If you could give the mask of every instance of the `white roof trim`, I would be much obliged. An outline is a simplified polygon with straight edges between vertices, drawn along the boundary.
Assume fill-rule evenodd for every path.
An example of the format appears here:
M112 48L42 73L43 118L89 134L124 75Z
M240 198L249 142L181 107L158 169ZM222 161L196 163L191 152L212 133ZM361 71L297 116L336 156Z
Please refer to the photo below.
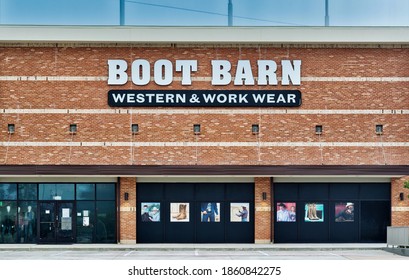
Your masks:
M0 43L29 43L38 42L45 43L49 42L54 43L211 43L254 43L263 44L267 43L284 44L409 44L409 27L163 27L95 26L0 26Z

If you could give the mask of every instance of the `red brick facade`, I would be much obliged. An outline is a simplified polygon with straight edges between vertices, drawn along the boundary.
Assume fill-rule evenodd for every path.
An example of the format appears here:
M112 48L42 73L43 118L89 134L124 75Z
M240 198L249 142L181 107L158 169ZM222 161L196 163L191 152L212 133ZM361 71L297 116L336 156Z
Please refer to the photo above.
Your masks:
M409 181L409 176L405 177L399 178L392 178L391 188L392 220L392 226L409 226L409 217L408 213L409 209L409 189L403 188L404 182ZM403 193L403 200L401 200L400 193Z
M119 239L122 243L135 243L136 239L136 199L137 201L136 192L136 178L121 177L120 179L119 186L120 192L119 194L120 206ZM125 200L125 193L128 193L128 200Z
M264 165L408 165L409 139L408 107L409 103L409 48L397 46L378 47L294 46L277 47L265 45L258 46L228 45L182 46L174 45L142 46L137 44L127 46L103 45L45 45L40 46L0 45L0 164L5 165ZM107 104L107 92L111 89L205 89L209 90L230 89L296 89L302 92L302 105L298 108L200 108L196 109L176 108L110 108ZM230 60L233 74L238 60L251 60L253 75L257 77L257 60L274 60L278 63L283 59L301 60L301 86L229 86L212 86L210 80L212 59ZM139 87L129 82L123 86L108 86L106 79L108 72L107 59L125 59L129 63L138 58L149 60L152 66L155 60L167 59L173 62L178 59L193 59L198 61L198 71L192 73L192 86L182 86L180 82L181 72L174 72L174 81L168 86L158 86L152 80L147 86ZM255 242L270 242L272 235L271 194L270 178L255 178ZM133 243L136 239L136 178L125 177L120 179L120 240ZM409 225L408 190L401 187L406 178L392 179L392 225ZM260 133L255 135L250 132L252 124L260 124ZM139 134L132 135L130 129L132 123L139 124ZM193 135L193 124L201 124L201 135ZM69 134L69 124L78 124L77 134ZM383 125L383 135L377 135L374 128L378 123ZM15 134L7 134L7 124L15 124ZM323 135L315 135L315 125L323 125ZM399 192L404 192L405 200L399 201ZM129 193L129 200L124 200L124 192ZM267 200L262 200L263 191L267 194ZM277 73L282 73L279 65Z

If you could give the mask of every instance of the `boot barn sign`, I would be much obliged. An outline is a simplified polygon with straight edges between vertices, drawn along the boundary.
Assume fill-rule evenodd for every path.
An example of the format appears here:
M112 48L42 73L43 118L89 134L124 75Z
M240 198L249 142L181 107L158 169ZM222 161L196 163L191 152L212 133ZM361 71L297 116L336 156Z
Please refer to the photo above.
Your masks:
M169 90L165 89L153 90L136 89L132 90L120 90L116 89L108 91L108 105L112 107L297 107L301 105L301 92L297 90L225 90L221 89L207 90ZM281 78L277 78L277 63L272 60L257 60L257 78L253 74L250 60L238 60L235 74L231 70L231 63L226 60L211 60L211 85L216 87L229 85L240 86L251 86L256 85L261 86L276 85L289 86L299 86L301 81L301 60L281 60ZM192 86L192 73L198 71L198 60L177 60L173 63L165 59L157 60L153 66L153 79L151 79L151 64L145 59L134 60L131 65L130 78L127 72L128 68L127 61L119 59L108 60L108 85L113 86L125 85L130 79L135 86L145 86L152 82L160 86L168 86L177 81L183 86ZM174 79L174 74L179 72L181 77Z

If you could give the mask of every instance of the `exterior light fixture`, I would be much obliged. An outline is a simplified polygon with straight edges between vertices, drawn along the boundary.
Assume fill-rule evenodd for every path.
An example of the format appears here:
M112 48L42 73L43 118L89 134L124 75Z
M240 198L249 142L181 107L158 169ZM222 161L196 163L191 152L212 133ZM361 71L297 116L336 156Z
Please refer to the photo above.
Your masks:
M130 193L126 192L124 194L124 199L125 201L129 200L129 194Z
M252 134L259 134L259 125L257 124L253 124L252 127Z
M382 135L383 133L383 125L379 124L377 125L376 126L376 134L378 135Z
M193 131L195 135L197 135L201 133L201 128L200 124L194 124L193 127Z
M264 192L262 194L262 199L263 201L267 200L267 194L268 193Z
M321 125L316 125L315 128L315 134L317 135L321 135L323 131L323 126Z
M77 130L77 124L70 124L69 128L69 132L72 134L76 134Z
M405 200L404 199L404 194L402 191L399 195L400 202L401 201Z
M137 124L131 124L131 130L132 134L138 134L139 132L139 125Z
M14 134L15 132L15 125L13 124L8 124L8 133L10 134Z

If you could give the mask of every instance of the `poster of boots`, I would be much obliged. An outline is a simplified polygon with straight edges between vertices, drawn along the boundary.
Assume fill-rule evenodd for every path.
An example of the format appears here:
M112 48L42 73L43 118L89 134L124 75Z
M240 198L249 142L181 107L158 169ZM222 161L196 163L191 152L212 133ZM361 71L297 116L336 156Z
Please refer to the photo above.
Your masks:
M305 206L305 222L324 222L324 205L319 203L306 203Z
M173 222L189 222L189 215L190 211L189 207L189 203L170 203L170 221Z

